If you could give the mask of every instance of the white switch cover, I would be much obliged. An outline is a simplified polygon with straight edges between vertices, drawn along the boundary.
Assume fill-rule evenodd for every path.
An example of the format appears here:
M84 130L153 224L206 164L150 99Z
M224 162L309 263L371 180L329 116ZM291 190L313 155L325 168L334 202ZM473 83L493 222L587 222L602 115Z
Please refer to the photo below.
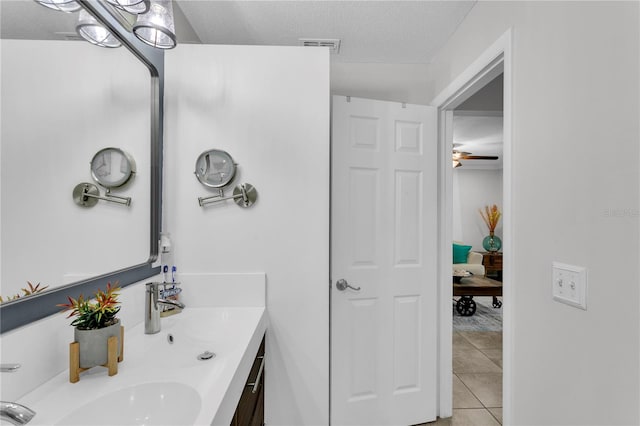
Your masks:
M553 272L552 283L552 289L553 299L559 302L567 304L581 309L586 310L586 298L587 276L587 270L583 267L565 264L557 262L553 262L552 268Z

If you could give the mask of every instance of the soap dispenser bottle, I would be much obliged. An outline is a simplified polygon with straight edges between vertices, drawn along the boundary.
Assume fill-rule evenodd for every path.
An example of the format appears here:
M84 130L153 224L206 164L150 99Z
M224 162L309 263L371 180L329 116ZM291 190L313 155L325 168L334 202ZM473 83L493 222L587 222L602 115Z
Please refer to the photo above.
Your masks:
M181 290L178 286L180 284L177 279L177 268L174 263L174 256L170 233L162 233L161 236L161 254L160 252L163 278L163 284L160 290L160 298L179 301L179 294ZM178 312L177 308L170 306L163 306L161 316L166 316Z
M163 276L163 282L167 283L171 282L171 277L170 268L173 264L173 258L171 238L171 233L161 233L160 240L160 252L161 268L161 272Z

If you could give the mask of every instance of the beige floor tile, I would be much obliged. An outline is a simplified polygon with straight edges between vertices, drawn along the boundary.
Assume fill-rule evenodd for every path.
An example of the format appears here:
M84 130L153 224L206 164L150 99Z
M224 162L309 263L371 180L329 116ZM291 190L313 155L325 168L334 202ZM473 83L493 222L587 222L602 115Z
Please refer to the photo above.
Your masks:
M434 422L426 423L413 426L497 426L501 425L487 409L482 408L480 409L453 409L453 416L448 418L439 418Z
M502 360L502 356L503 352L502 349L482 349L481 352L482 352L491 360L498 365L501 369L503 366Z
M452 422L452 418L450 417L448 418L438 418L436 422L432 423L428 424L430 425L441 426L451 426Z
M451 424L451 418L447 418L441 419L443 418L438 418L436 421L432 422L419 424L417 425L412 425L415 426L450 426Z
M452 417L449 424L452 426L498 426L500 425L492 415L485 409L454 409Z
M453 408L484 408L482 404L455 374L453 376Z
M470 342L461 335L460 332L453 332L452 340L453 344L453 350L460 349L465 349L473 346Z
M453 373L499 373L503 370L494 362L478 349L471 347L463 350L455 351L453 354Z
M465 373L463 374L457 374L460 379L469 389L483 404L486 408L502 407L502 373Z
M502 412L502 408L489 408L488 410L498 421L501 425L503 423Z
M502 349L502 332L499 331L495 332L490 331L484 332L464 332L460 331L462 332L458 332L462 337L468 341L478 349Z

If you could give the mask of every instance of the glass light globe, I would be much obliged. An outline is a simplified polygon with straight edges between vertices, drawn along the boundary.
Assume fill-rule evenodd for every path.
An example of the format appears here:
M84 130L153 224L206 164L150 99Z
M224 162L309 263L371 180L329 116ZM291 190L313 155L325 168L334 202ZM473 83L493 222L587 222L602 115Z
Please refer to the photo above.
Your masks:
M39 4L48 8L51 9L67 13L78 11L81 7L79 3L74 0L34 0Z
M116 7L132 14L143 14L149 11L150 4L150 0L105 0L109 3Z
M93 44L103 47L112 48L120 47L121 45L120 41L112 35L110 31L101 24L90 14L85 9L82 9L79 15L79 19L76 28L77 33L86 40Z
M138 15L136 22L133 27L134 34L142 41L154 47L164 49L170 49L176 47L175 27L173 17L173 12L171 0L151 0L149 10L146 14Z

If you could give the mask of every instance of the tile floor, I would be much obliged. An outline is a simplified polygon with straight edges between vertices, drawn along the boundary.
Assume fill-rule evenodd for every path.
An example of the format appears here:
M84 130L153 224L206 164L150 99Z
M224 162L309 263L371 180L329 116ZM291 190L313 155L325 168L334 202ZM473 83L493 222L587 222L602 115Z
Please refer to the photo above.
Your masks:
M493 426L502 424L502 332L464 332L454 331L453 336L453 416L420 426L448 425L455 426Z

